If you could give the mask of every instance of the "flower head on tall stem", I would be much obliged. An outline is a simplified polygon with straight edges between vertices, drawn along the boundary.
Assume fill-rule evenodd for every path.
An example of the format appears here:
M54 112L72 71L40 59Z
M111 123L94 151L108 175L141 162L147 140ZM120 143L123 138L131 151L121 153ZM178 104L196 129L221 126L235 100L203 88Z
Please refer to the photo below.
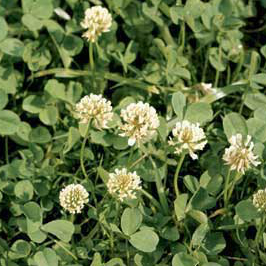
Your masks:
M96 128L101 129L108 128L108 123L113 117L111 102L107 100L100 95L90 94L88 97L88 95L82 98L79 103L76 104L76 109L75 107L76 115L76 119L80 119L80 123L87 124L91 121Z
M141 182L140 177L135 173L137 172L128 172L126 168L124 168L120 170L115 168L115 172L109 174L109 179L107 185L108 190L110 194L118 196L119 201L123 201L126 199L135 199L136 197L136 191L140 190L141 188Z
M136 143L139 145L148 141L155 135L156 131L160 124L159 121L158 116L155 109L147 103L140 102L136 103L132 103L128 105L126 109L121 109L121 116L124 122L119 128L124 132L119 135L128 137L128 145L132 146Z
M88 8L85 12L85 17L81 24L82 27L87 30L82 36L91 42L95 42L102 33L110 31L110 28L112 24L112 19L111 15L106 8L99 6L94 6L90 8Z
M84 206L88 201L88 197L89 195L85 188L82 185L78 184L71 184L66 187L67 188L62 189L59 196L60 204L63 208L71 213L71 214L80 213Z
M247 169L251 168L252 165L255 166L259 165L260 163L261 162L257 161L258 156L254 155L253 151L254 145L255 144L251 141L251 137L249 134L244 142L244 140L242 135L241 134L237 134L230 137L229 142L231 145L230 147L225 149L225 152L223 156L223 160L225 161L227 165L229 165L231 170L235 170L244 174Z
M203 150L203 149L207 143L206 136L202 128L200 128L198 123L194 124L188 121L185 120L181 122L177 122L175 126L172 131L173 137L168 141L169 145L174 147L175 148L175 152L176 154L180 154L184 152L188 152L190 156L193 160L198 159L198 155L195 154L195 151L199 150Z

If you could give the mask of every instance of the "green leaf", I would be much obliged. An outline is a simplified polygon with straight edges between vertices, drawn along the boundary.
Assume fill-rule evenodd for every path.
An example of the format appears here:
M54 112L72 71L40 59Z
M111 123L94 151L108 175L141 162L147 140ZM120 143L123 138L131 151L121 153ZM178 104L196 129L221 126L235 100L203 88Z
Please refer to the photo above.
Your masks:
M239 133L245 136L248 134L248 129L245 120L240 114L232 112L224 117L223 121L223 125L224 131L228 139L230 139L231 136L236 134Z
M46 125L55 125L57 123L58 117L58 109L56 107L52 106L48 106L40 112L39 115L40 120Z
M43 230L54 235L64 242L68 242L70 241L75 230L74 224L70 222L65 220L54 220L42 226L42 230Z
M91 266L102 266L102 264L103 266L101 257L100 253L96 252L95 254L94 252L93 260L91 264Z
M26 218L27 224L27 233L30 239L35 242L38 243L42 243L46 238L46 234L40 230L40 228L42 224L42 218L43 220L42 212L40 207L37 203L33 202L27 202L22 208L22 210L27 219Z
M246 97L244 102L246 106L250 108L252 110L256 110L256 109L261 107L265 107L266 103L266 96L264 94L260 93L248 93Z
M192 236L192 238L191 242L194 247L202 246L201 245L202 243L205 238L206 234L210 231L209 225L207 223L203 223L198 226L198 227L194 232Z
M78 129L74 127L70 127L69 130L68 135L68 139L65 147L63 153L65 154L69 152L73 147L80 139L80 134Z
M57 255L53 249L49 248L44 248L43 251L38 251L34 256L34 260L37 265L38 266L58 266L58 260Z
M97 171L102 180L105 184L108 182L109 178L109 172L107 172L104 168L100 166L100 167L97 168Z
M110 260L104 265L107 266L126 266L123 262L123 260L119 258L114 258Z
M5 20L1 15L0 17L0 30L1 28L0 33L0 42L5 39L8 33L8 25Z
M39 205L37 203L33 202L29 202L25 204L22 209L24 214L27 218L28 219L32 221L37 223L42 224L42 212Z
M260 74L256 74L251 77L251 82L253 82L261 84L265 86L266 86L266 74L262 73L258 73Z
M188 106L187 111L186 109L185 117L184 119L189 121L193 123L198 123L203 124L212 120L213 114L210 104L198 102L199 103L194 103Z
M197 179L193 176L189 175L186 175L184 178L184 183L186 187L187 187L190 192L195 193L199 188L199 183Z
M152 252L156 250L157 245L159 241L159 238L157 234L153 231L149 229L144 229L130 236L130 238L129 242L137 249L143 252Z
M253 138L254 139L260 142L264 143L266 140L266 124L265 122L255 118L251 118L247 121L248 133L248 134L252 136ZM265 116L265 113L264 114Z
M213 262L210 262L202 264L202 266L221 266L223 265ZM242 266L242 264L240 265Z
M31 131L30 136L30 140L35 143L39 143L41 144L46 143L51 141L51 136L47 128L39 126Z
M222 233L218 232L213 233L212 231L212 233L208 233L206 237L204 243L203 241L203 246L208 256L209 255L216 255L223 251L226 246L226 243Z
M27 97L23 100L22 106L23 110L24 110L30 113L35 114L40 113L43 108L44 108L44 104L45 104L42 98L38 96L32 95L31 95Z
M178 221L180 221L184 219L185 217L186 205L187 207L188 194L181 194L177 196L174 202L175 215L176 215Z
M15 94L17 86L18 86L18 82L16 74L16 72L13 67L9 67L5 68L0 66L0 89L4 90L7 94Z
M66 100L65 84L61 83L54 79L50 79L46 84L44 90L52 97L57 99Z
M11 135L17 132L20 121L19 117L14 112L7 110L1 110L0 113L0 135Z
M123 233L129 236L136 232L141 225L142 221L142 215L139 209L135 208L126 208L123 213L121 219L121 226Z
M53 4L52 0L36 0L32 1L32 4L30 8L30 13L34 16L40 19L47 19L51 17L53 13Z
M210 63L216 70L221 72L225 70L226 68L224 63L222 59L221 60L219 56L219 52L218 48L213 48L215 47L211 48L210 47L209 55L209 59Z
M21 180L23 181L19 181L15 186L14 192L15 192L16 197L24 201L28 201L32 199L34 193L32 183L28 180Z
M8 96L6 92L4 90L0 89L0 110L2 109L7 105L8 101Z
M182 92L177 92L172 95L172 104L174 111L177 116L178 120L182 121L184 116L184 113L186 105L186 98Z
M216 201L215 198L209 196L207 192L204 188L200 187L192 197L190 201L191 207L196 210L200 210L203 211L213 207L216 205Z
M173 227L168 226L164 228L163 229L160 235L165 239L172 241L177 241L180 237L179 231L178 230L176 226L171 226Z
M22 23L31 31L37 31L41 29L43 25L42 21L36 17L31 14L26 14L24 15L23 15L22 19Z
M242 200L235 206L236 214L244 221L250 222L251 221L255 219L260 217L260 215L257 209L253 204L251 200Z
M177 254L173 257L172 264L172 266L194 266L198 265L198 260L193 257L190 255L183 252L181 252Z
M61 46L62 49L70 56L74 56L80 53L83 47L83 40L80 38L74 35L65 35L65 37Z
M27 258L25 257L29 256L31 250L31 246L27 241L23 240L18 240L14 242L11 248L11 252L9 253L9 257L13 260L19 259L22 258Z
M22 57L24 49L24 44L19 39L13 38L8 38L0 42L0 50L2 50L2 52L9 55L18 57Z

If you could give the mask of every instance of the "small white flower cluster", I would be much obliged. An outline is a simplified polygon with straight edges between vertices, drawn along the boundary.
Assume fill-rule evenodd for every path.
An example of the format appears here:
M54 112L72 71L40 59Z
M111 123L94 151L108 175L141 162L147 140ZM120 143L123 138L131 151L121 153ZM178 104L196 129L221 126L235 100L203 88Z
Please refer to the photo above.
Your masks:
M181 122L177 122L175 126L172 131L173 137L168 141L169 145L174 146L175 148L175 153L177 154L181 154L184 150L184 152L188 151L189 154L192 159L198 159L198 155L194 154L196 150L203 150L203 149L207 143L206 137L204 132L202 128L200 128L198 123L196 124L191 123L185 120Z
M108 128L108 123L113 117L112 107L110 101L108 101L100 95L90 94L88 97L88 95L82 98L79 103L76 104L76 118L80 119L80 123L88 123L92 120L93 120L93 124L96 128L101 129Z
M266 189L262 190L258 190L258 192L253 195L253 205L259 210L257 211L262 211L266 212Z
M125 123L119 127L124 132L119 135L121 136L125 136L129 138L128 145L133 146L136 142L139 146L140 143L144 143L151 139L155 135L156 131L160 124L157 114L155 109L147 103L145 103L141 102L136 103L132 103L128 105L126 109L121 110L121 116Z
M127 172L127 168L124 168L120 170L115 168L115 172L109 174L109 179L107 184L108 190L110 194L118 196L119 201L124 201L124 199L135 199L136 197L136 191L141 189L141 182L140 177L135 173L137 172Z
M106 32L110 31L110 28L112 24L112 19L111 15L106 8L104 8L100 6L94 6L90 8L88 8L85 12L85 17L81 24L82 27L87 30L82 36L88 39L88 41L95 42L100 35L104 32Z
M71 184L61 190L59 198L60 202L60 205L66 210L73 214L78 213L80 213L84 206L88 201L88 197L89 195L85 188L82 185L78 184Z
M229 142L231 145L230 147L225 149L225 152L223 156L223 160L225 161L227 165L230 165L230 170L235 170L244 174L246 170L250 168L252 164L253 165L256 166L260 164L260 163L261 162L257 161L258 156L255 156L253 153L254 144L251 140L251 136L249 135L248 135L246 140L244 143L243 137L241 134L237 134L230 137Z

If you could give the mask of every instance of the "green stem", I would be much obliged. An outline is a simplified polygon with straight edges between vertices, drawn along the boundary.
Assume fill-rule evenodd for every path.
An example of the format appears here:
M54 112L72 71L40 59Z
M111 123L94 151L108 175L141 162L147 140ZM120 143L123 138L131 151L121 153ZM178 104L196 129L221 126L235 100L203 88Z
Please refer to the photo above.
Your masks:
M132 146L130 149L129 158L128 156L127 165L128 170L130 167L130 163L131 163L134 151L134 147Z
M126 238L126 253L127 261L127 265L130 265L130 255L128 247L128 241Z
M90 70L93 71L94 69L94 65L93 50L93 44L94 43L90 42L89 47L89 56L90 66Z
M228 197L227 199L228 203L231 197L236 183L240 178L242 175L242 173L241 172L237 172L236 176L234 178L232 183L231 188L229 191Z
M228 187L230 178L230 174L231 172L229 167L228 172L225 180L224 193L224 206L227 210L228 200Z
M217 87L219 82L220 72L219 70L216 70L216 73L214 87L216 88ZM219 46L219 62L221 62L222 52L221 46Z
M247 94L247 89L246 89L243 95L243 99L240 106L239 110L239 114L241 114L243 110L244 104Z
M160 203L153 197L153 196L143 189L141 191L143 195L151 201L155 207L157 207L160 211L161 209Z
M48 234L48 238L49 238L53 241L59 246L63 249L64 249L66 253L67 253L76 261L78 261L78 259L71 251L58 241L49 235Z
M8 136L6 136L5 139L5 156L6 164L9 164L9 160L8 149Z
M240 59L236 68L235 73L234 71L232 82L236 81L237 80L242 67L244 62L244 53L242 50L240 57Z
M86 142L88 138L89 132L90 124L88 124L85 135L83 140L81 149L80 154L80 163L83 174L86 179L88 179L88 174L87 176L86 170L84 164L84 153Z
M153 159L152 159L150 155L149 158L151 162L156 173L155 178L157 191L159 198L161 204L165 215L169 213L169 208L167 200L164 189L160 175L158 171L158 169Z
M174 179L174 188L176 196L176 198L179 194L178 183L178 179L179 173L185 157L186 155L187 154L182 154L181 156L175 172Z
M262 233L263 233L265 224L265 218L264 213L261 217L259 225L259 229L257 231L255 239L255 243L258 251L259 253L259 245Z
M183 21L181 25L181 35L182 33L181 38L181 42L180 51L183 53L184 48L185 44L185 22Z

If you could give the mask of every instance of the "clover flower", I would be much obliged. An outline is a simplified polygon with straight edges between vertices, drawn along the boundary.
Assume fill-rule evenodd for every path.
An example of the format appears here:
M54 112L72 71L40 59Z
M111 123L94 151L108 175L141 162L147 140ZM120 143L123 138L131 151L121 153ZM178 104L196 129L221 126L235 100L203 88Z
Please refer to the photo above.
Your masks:
M266 212L266 189L262 190L258 190L258 192L253 195L253 205L259 210L257 211L262 211Z
M84 123L86 124L93 120L93 125L97 128L99 129L108 128L107 123L112 119L113 115L111 103L112 102L108 101L100 95L91 94L88 96L86 96L81 99L79 103L76 104L76 118L80 119L80 123Z
M173 136L168 142L170 146L174 146L175 150L175 152L173 153L179 154L183 152L184 151L188 151L189 154L192 159L198 159L198 157L195 153L196 150L203 150L203 149L207 142L205 133L204 132L202 128L200 128L198 123L194 124L189 122L185 120L181 122L177 122L175 126L172 131Z
M76 184L73 184L69 185L65 188L61 190L59 198L60 202L60 205L66 210L73 214L78 213L80 213L84 206L84 204L88 202L88 198L89 194L83 186L79 184L75 185Z
M88 41L95 42L99 36L101 36L102 32L106 32L110 31L110 28L112 24L112 19L111 15L106 8L104 8L100 6L94 6L85 10L85 17L81 24L82 27L87 30L82 36L88 39Z
M246 170L250 168L252 164L253 165L256 166L260 164L260 163L261 162L257 161L258 156L255 156L252 151L254 147L254 143L251 141L251 137L252 136L248 135L246 140L245 143L241 134L237 134L230 137L229 142L231 145L230 147L225 149L225 152L223 156L223 160L225 161L227 165L230 165L230 170L235 170L244 174Z
M113 195L117 195L120 201L122 201L125 199L135 199L136 197L136 191L141 189L141 182L140 177L135 173L137 172L127 172L127 168L124 168L120 170L119 169L115 169L115 173L113 173L109 174L109 179L107 185L109 193Z
M159 120L155 109L147 103L140 102L136 103L132 103L128 105L126 109L121 110L121 116L125 123L119 127L124 132L119 135L121 136L125 136L129 138L128 145L133 146L137 141L137 144L144 143L151 139L155 134L156 130L159 126Z

